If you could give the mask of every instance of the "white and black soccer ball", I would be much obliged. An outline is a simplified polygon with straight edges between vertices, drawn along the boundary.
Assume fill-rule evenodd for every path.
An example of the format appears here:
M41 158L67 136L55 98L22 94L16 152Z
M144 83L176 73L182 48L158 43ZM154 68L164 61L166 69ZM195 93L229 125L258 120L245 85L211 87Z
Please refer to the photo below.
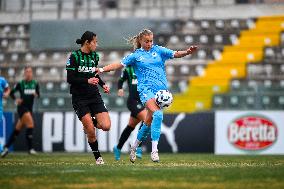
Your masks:
M173 100L173 97L171 92L167 90L160 90L156 93L155 98L156 104L162 109L166 107L169 107L171 104Z

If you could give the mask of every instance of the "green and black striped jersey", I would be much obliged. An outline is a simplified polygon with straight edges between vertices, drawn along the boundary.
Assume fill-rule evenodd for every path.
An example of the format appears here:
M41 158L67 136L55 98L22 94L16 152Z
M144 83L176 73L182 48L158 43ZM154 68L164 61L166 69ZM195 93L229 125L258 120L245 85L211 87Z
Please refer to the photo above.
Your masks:
M123 69L120 79L118 81L118 89L122 89L123 84L127 79L129 91L129 97L127 98L130 98L138 100L140 99L139 96L139 94L137 90L137 77L132 66L128 66Z
M21 105L24 106L28 107L31 109L32 109L34 102L34 98L36 94L39 98L40 93L39 90L39 85L37 81L35 80L28 81L24 80L21 80L21 81L17 83L11 91L10 93L10 97L13 99L15 99L15 93L18 91L20 93L20 97L23 101Z
M72 52L66 64L67 76L67 81L70 85L71 83L70 89L70 93L77 96L83 96L87 98L89 96L98 95L99 91L97 85L91 85L88 83L88 79L94 77L100 78L99 79L99 85L102 86L105 84L98 75L96 76L94 71L92 70L98 66L99 59L99 55L95 52L85 53L81 51L81 49Z

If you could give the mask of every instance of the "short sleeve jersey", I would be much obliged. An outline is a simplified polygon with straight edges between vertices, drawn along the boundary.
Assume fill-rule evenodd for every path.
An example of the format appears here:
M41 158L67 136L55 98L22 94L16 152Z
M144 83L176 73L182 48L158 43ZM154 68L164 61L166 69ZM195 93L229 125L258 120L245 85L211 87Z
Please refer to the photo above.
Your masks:
M155 91L161 90L163 89L167 89L167 81L165 67L165 61L174 57L174 51L157 45L153 45L151 49L148 52L141 48L136 50L132 53L122 59L121 63L125 66L133 66L136 75L138 80L138 91L142 91L145 88L150 88Z

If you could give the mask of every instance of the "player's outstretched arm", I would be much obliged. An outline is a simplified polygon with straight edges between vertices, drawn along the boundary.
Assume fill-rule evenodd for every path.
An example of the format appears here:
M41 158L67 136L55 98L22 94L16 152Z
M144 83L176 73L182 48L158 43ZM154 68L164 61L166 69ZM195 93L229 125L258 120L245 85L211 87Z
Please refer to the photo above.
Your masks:
M99 74L103 72L108 72L123 68L124 66L119 62L115 62L117 63L113 63L103 67L104 68L96 68L96 72Z
M174 58L181 58L188 55L193 53L197 50L197 46L190 46L187 50L181 51L176 51L174 55Z

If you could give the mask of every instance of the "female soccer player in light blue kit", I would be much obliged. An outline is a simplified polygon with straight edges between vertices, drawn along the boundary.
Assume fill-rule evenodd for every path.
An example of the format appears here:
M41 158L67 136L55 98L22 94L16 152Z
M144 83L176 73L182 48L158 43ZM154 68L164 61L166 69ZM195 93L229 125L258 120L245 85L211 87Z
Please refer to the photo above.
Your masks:
M9 96L10 90L9 85L5 78L0 76L0 125L2 128L3 124L2 126L3 122L2 124L3 110L2 99L3 97L6 98Z
M196 46L192 46L186 50L182 51L174 51L157 45L153 45L153 34L149 29L144 29L137 35L130 39L134 47L134 52L123 58L121 62L117 63L113 63L106 66L102 68L97 68L96 70L98 73L107 72L122 68L129 65L133 66L135 73L136 73L138 82L137 89L139 93L140 99L147 109L148 110L146 118L143 125L139 131L135 143L131 146L130 155L130 161L134 163L136 159L136 155L135 151L139 144L146 139L148 134L151 132L152 146L151 159L155 162L159 162L158 148L157 148L161 130L161 126L163 118L163 113L159 106L155 103L155 94L160 90L167 90L168 87L167 82L165 67L165 61L172 58L180 58L193 53L197 48Z

